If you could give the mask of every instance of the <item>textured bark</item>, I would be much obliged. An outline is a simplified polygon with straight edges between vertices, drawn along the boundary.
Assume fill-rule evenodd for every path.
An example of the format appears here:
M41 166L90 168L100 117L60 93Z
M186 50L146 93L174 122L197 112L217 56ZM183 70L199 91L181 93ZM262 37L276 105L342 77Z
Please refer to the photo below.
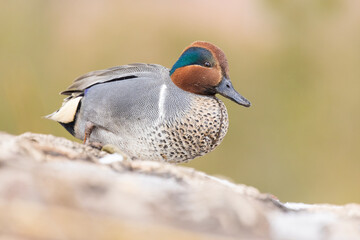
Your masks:
M0 133L0 239L172 239L360 239L360 205L352 204L343 206L325 205L308 205L291 203L283 204L267 194L262 194L255 188L236 184L198 172L193 169L158 162L121 160L121 155L111 155L81 144L53 136L28 133L18 136Z

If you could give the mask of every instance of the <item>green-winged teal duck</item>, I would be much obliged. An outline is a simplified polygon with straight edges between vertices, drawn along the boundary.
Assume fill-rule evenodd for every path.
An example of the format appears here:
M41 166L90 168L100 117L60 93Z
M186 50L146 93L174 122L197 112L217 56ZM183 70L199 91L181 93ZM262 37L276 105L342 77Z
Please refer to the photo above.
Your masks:
M221 143L228 129L228 116L226 108L222 101L215 96L217 93L245 107L249 107L250 103L234 89L230 80L228 62L222 50L210 43L198 41L186 48L171 69L155 64L132 64L114 67L104 70L90 72L80 77L62 94L68 95L60 109L47 117L60 123L74 136L90 144L104 145L109 144L117 147L134 159L153 160L179 163L188 161L209 152Z

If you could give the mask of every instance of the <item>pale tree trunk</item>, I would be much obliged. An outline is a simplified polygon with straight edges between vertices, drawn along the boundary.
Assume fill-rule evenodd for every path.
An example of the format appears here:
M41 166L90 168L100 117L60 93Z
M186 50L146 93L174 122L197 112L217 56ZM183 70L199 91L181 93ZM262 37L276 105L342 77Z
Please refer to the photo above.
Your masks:
M0 239L82 239L86 240L117 239L272 239L280 240L284 239L315 239L360 239L360 205L352 204L343 206L325 205L310 205L290 203L283 204L270 195L260 193L256 188L235 184L228 181L207 175L190 168L150 161L121 161L121 155L110 155L87 146L54 136L28 133L18 136L0 133Z

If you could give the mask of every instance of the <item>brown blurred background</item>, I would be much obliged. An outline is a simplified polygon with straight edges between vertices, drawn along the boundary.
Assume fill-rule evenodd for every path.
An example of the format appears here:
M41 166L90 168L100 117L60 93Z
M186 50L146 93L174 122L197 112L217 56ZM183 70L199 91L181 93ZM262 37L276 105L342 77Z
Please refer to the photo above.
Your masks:
M251 101L253 106L249 109L238 106L228 100L224 100L228 108L230 117L230 129L224 141L215 151L186 165L210 174L228 177L236 182L254 186L265 192L269 192L279 197L282 201L325 202L333 203L360 202L360 1L356 0L284 0L262 1L258 0L196 1L187 0L179 1L160 0L148 1L123 1L69 0L59 1L1 0L0 5L0 130L18 134L28 131L53 134L74 140L59 124L41 118L60 107L63 97L57 94L63 90L78 76L90 71L133 62L159 63L170 68L185 46L196 40L210 41L223 49L229 59L231 79L237 90Z

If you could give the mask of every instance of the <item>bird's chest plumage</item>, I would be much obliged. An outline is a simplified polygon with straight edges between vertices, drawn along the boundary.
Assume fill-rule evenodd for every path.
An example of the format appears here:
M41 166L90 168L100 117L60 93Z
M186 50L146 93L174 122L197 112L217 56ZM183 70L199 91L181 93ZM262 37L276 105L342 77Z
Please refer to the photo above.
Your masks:
M169 118L158 125L155 125L144 132L144 135L138 139L139 146L147 146L148 151L138 151L140 157L149 158L153 160L181 163L186 162L196 157L201 156L211 151L222 142L228 128L228 117L226 108L222 101L214 97L197 96L193 99L190 107L187 111L175 118Z

